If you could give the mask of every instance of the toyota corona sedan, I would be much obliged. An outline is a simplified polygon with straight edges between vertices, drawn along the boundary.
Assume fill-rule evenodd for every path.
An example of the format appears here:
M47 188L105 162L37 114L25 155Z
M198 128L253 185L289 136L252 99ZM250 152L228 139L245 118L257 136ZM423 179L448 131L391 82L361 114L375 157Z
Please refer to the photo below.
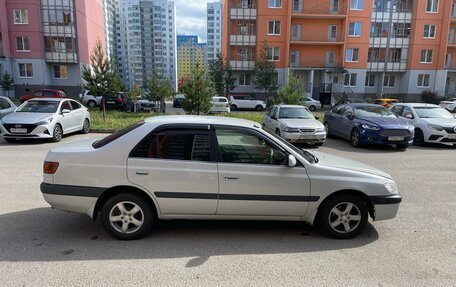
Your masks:
M41 99L32 99L27 101L17 108L15 112L3 117L0 123L0 135L8 142L12 142L18 139L30 138L41 139L49 139L55 142L61 141L63 135L75 132L88 133L90 130L90 115L86 107L71 99L47 98Z
M375 221L395 218L401 201L396 184L390 175L364 164L327 154L298 149L280 138L263 130L257 123L246 120L218 117L179 116L151 117L102 139L86 139L59 146L49 151L44 162L44 180L41 185L41 191L44 198L52 207L72 212L84 213L94 219L100 214L102 223L107 232L116 238L126 240L139 238L147 234L159 220L186 219L276 220L302 221L318 225L324 233L332 237L346 239L356 235L364 228L369 216Z

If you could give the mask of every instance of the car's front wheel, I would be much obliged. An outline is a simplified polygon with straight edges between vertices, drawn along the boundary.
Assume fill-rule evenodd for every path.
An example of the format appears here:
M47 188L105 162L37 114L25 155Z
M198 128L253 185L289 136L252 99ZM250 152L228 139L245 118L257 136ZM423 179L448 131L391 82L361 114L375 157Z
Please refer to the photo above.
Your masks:
M413 143L418 146L420 146L424 145L424 136L423 132L419 129L416 129L415 132L414 140Z
M353 147L361 147L361 142L360 137L361 137L359 132L358 129L355 128L351 133L350 140Z
M52 140L54 142L58 142L62 139L63 135L63 131L61 126L59 125L61 124L56 124L54 128Z
M319 213L318 221L321 231L331 237L339 239L349 239L359 234L367 222L368 218L368 209L365 202L360 197L350 194L341 194L331 198L324 203Z
M87 102L87 106L90 108L94 108L96 106L96 102L92 100L91 100Z
M311 105L310 107L309 105L309 109L311 112L315 112L317 109L315 105Z
M85 119L83 125L81 132L82 134L86 134L90 132L90 123L88 119Z
M231 105L230 108L231 111L236 111L237 110L237 106L235 105Z
M263 111L263 106L259 105L258 104L255 108L255 111Z
M102 223L106 231L115 238L123 240L132 240L140 238L146 235L150 230L152 226L156 221L152 206L143 197L133 194L122 193L114 196L107 200L103 206L101 211Z

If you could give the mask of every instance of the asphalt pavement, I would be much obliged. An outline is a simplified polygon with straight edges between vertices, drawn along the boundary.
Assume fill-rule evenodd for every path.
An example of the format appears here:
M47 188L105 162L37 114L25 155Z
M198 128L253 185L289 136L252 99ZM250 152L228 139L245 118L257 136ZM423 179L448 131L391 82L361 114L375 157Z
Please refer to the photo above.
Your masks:
M327 238L308 225L293 222L185 221L162 222L156 230L142 240L127 242L113 239L103 229L99 221L94 223L86 216L51 209L40 194L39 185L42 180L42 163L47 151L54 146L82 138L105 136L95 134L66 136L61 143L23 142L8 144L0 138L0 286L456 286L456 149L445 147L411 147L406 151L398 151L388 147L355 149L344 140L330 139L319 150L367 163L390 173L396 180L403 196L403 201L397 218L388 221L370 222L359 236L350 240L336 240Z

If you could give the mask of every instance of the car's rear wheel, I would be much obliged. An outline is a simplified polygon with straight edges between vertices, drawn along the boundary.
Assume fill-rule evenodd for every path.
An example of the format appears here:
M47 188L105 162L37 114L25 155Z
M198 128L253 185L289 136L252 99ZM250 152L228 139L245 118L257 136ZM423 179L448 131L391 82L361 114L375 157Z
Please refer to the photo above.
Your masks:
M63 135L63 131L61 126L59 125L61 124L56 124L54 128L52 140L54 142L58 142L62 139Z
M419 129L416 129L415 132L414 140L413 143L418 146L422 146L424 143L424 136L423 132Z
M16 139L14 138L3 138L6 142L11 143L16 141Z
M85 119L83 125L81 132L82 134L86 134L90 132L90 123L88 119Z
M237 106L235 105L231 105L230 107L231 111L236 111L237 110Z
M324 202L322 207L319 213L318 222L321 231L331 237L339 239L348 239L355 236L361 232L368 220L368 208L365 203L360 197L350 194L340 194L329 199L328 201Z
M259 105L258 104L255 108L255 111L263 111L263 106Z
M106 231L115 238L123 240L132 240L140 238L146 235L150 230L152 226L156 221L152 206L143 197L133 194L122 193L114 196L107 200L103 206L101 211L102 223Z
M355 128L351 133L350 140L353 147L361 147L360 133L359 133L358 129Z
M311 112L315 112L317 109L315 105L311 105L310 107L309 105L309 109Z
M96 106L96 102L92 100L91 100L87 102L87 106L90 108L94 108Z

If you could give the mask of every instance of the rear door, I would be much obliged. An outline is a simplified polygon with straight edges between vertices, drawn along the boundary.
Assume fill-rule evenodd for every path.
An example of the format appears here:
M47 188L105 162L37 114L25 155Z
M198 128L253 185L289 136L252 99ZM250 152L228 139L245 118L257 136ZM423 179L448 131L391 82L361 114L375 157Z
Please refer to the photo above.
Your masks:
M200 215L215 215L217 206L218 194L218 176L217 165L214 159L214 152L211 148L211 139L208 126L184 129L180 128L170 128L153 132L147 136L133 149L128 159L127 173L129 181L143 188L155 196L158 203L159 213L167 215L177 214Z

